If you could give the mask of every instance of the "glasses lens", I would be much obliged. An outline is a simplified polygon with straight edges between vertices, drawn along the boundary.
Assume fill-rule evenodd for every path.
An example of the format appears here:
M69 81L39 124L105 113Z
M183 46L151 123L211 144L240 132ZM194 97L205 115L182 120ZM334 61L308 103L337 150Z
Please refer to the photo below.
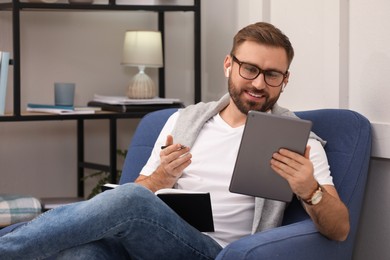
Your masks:
M259 75L260 71L257 67L250 64L245 63L241 63L240 70L240 74L243 78L251 80L256 78Z
M275 87L277 87L281 85L284 79L284 74L281 73L276 71L263 71L265 82L269 85Z

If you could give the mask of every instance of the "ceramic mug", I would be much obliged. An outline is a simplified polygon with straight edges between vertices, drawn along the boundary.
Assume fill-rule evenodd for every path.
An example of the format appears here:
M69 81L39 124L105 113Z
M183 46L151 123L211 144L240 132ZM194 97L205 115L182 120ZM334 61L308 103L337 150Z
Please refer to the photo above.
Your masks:
M76 83L54 83L55 99L55 105L58 106L73 106L74 102L75 84Z

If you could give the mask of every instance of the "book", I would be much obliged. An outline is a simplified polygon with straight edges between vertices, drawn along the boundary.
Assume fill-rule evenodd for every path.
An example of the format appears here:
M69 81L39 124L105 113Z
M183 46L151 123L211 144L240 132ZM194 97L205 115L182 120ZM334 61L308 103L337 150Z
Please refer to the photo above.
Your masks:
M76 111L96 111L94 112L102 111L102 108L101 107L87 106L75 106L74 109Z
M176 189L162 189L155 192L156 195L182 218L188 223L202 232L214 232L214 227L211 203L210 197L210 193L206 192L200 192ZM118 186L117 184L106 184L102 186L102 191L112 189Z
M0 115L4 115L5 113L5 107L7 87L8 73L9 65L10 53L8 52L0 52Z
M41 108L27 108L27 111L30 112L44 113L60 115L65 115L84 114L93 114L96 112L94 111L89 110L79 111L75 110L59 109Z
M212 210L210 197L210 193L206 192L197 192L175 189L163 189L156 192L155 194L188 223L202 232L214 232L214 228Z
M57 109L75 111L99 111L103 110L99 107L85 106L66 106L60 105L42 104L28 103L27 106L28 108L43 109Z
M128 105L122 104L109 104L97 101L89 101L87 105L93 107L99 107L104 111L109 111L122 113L129 112L150 112L161 109L168 108L180 108L184 107L182 103L178 102L179 103L163 104L154 104L138 105L126 104Z
M94 114L96 110L92 108L93 109L85 109L85 107L83 107L83 109L78 110L77 107L69 106L62 106L46 104L34 104L31 103L27 104L27 111L30 112L34 112L45 113L62 115L81 114Z
M74 107L72 106L53 105L47 104L42 104L28 103L27 106L28 108L32 108L47 109L53 109L70 110L74 110Z
M99 102L107 104L116 105L150 105L163 104L167 104L180 103L180 99L168 98L163 98L157 97L149 99L130 99L124 96L107 96L95 94L93 100Z
M116 188L116 187L120 185L116 184L107 183L101 186L101 191L104 191Z

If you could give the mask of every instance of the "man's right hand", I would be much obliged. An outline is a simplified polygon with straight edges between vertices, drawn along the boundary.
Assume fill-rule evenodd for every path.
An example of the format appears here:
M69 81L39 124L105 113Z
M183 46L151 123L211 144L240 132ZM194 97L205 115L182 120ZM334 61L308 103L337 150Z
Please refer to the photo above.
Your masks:
M145 186L149 189L154 192L160 189L165 188L172 188L176 182L181 176L184 169L190 165L192 156L189 152L190 148L182 145L173 143L173 137L168 134L165 146L164 146L160 153L160 164L156 170L149 176L140 175L135 181L135 182Z

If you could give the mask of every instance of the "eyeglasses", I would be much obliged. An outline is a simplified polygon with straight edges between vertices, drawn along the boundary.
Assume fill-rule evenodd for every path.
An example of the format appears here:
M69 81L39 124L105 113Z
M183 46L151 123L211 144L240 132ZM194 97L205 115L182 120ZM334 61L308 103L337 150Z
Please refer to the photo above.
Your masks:
M284 80L287 76L288 75L288 71L284 73L278 71L272 70L263 70L256 66L248 63L239 61L234 55L232 55L233 61L235 61L239 66L239 75L243 78L249 80L253 80L257 78L260 74L263 74L264 80L266 84L272 87L277 87L281 86Z

